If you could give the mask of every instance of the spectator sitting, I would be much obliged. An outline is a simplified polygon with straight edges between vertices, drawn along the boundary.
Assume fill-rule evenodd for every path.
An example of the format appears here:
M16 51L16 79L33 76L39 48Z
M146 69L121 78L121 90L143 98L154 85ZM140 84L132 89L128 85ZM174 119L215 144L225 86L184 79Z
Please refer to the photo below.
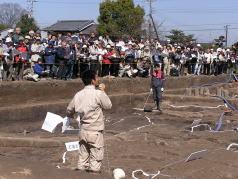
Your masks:
M37 82L40 81L39 76L38 74L34 74L34 73L32 69L30 64L26 64L26 68L23 73L23 77L25 80Z
M40 61L39 59L37 63L36 61L33 67L34 73L38 75L40 76L38 77L45 77L49 75L49 70L44 70L44 67L42 65L42 61L40 58Z

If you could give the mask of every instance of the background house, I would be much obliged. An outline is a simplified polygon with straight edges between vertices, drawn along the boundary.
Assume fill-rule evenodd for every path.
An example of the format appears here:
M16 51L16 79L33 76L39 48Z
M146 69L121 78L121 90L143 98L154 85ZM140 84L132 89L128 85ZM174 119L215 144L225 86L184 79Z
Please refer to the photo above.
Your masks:
M69 32L72 33L81 33L85 35L88 35L92 33L96 33L97 25L93 20L61 20L63 21L59 21L52 25L41 30L43 30L43 31L59 33L65 34Z

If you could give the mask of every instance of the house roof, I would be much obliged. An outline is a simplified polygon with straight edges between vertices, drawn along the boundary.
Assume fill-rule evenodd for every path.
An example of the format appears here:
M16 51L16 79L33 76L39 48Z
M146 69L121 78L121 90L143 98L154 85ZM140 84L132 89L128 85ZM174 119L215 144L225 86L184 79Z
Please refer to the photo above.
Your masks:
M81 31L79 31L83 34L90 34L94 32L95 33L97 29L98 25L96 24L94 24L90 26L89 27L84 29Z
M92 20L61 20L63 21L59 21L52 25L43 29L45 31L56 31L60 32L58 31L71 32L77 32L75 31L79 32L96 23Z

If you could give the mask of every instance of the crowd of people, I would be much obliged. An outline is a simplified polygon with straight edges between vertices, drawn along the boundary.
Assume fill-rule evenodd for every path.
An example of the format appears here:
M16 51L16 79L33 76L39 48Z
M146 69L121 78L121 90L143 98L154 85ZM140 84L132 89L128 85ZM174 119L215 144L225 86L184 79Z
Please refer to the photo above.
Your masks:
M0 39L0 79L5 81L20 80L29 80L38 81L42 78L48 78L68 80L82 76L82 73L87 70L92 70L96 72L98 76L105 77L109 76L114 77L147 77L151 76L151 70L156 64L160 65L165 76L200 75L218 75L224 73L230 73L237 72L238 66L238 55L233 49L225 48L204 49L201 45L192 43L188 45L169 43L169 41L161 43L155 40L150 41L145 39L136 40L132 39L118 39L114 41L110 39L109 35L97 37L94 33L88 36L81 34L73 34L69 33L65 34L55 33L48 34L48 38L42 38L39 32L30 31L28 35L23 36L19 27L14 29L10 29L7 36Z

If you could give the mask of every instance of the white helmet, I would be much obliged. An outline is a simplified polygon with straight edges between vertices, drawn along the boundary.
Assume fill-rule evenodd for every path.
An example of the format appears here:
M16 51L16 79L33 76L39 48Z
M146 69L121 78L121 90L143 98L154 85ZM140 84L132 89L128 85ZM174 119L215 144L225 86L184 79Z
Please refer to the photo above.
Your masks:
M5 42L8 43L12 42L12 39L9 37L7 37Z
M113 170L113 175L114 179L124 179L126 176L125 172L121 169L119 168Z

